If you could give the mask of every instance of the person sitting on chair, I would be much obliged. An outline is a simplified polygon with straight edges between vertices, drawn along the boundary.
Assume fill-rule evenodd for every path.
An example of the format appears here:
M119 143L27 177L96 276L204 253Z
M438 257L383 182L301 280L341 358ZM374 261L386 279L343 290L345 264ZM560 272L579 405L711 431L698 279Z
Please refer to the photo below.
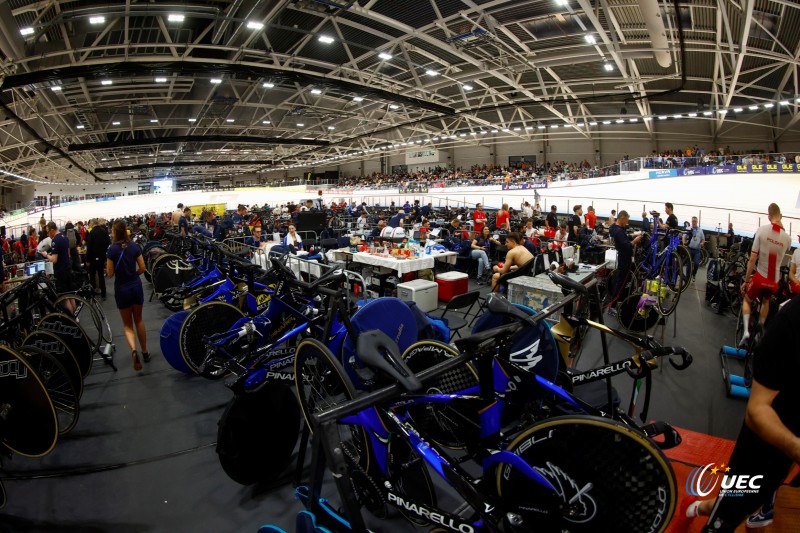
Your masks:
M505 244L508 250L505 260L501 266L497 265L493 267L494 273L492 277L492 291L495 291L498 279L503 275L522 266L534 257L522 244L524 238L517 232L511 232L506 237Z

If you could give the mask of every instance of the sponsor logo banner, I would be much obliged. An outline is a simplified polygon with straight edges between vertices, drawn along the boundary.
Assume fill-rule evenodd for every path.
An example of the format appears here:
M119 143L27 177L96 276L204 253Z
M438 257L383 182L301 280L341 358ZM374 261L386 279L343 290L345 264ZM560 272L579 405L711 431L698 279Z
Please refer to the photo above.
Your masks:
M522 190L543 189L548 187L548 182L542 182L540 183L507 183L502 185L502 190Z
M399 193L401 194L428 193L428 188L427 184L416 184L403 187L399 187Z
M731 468L723 463L717 466L714 462L696 468L691 471L686 480L685 490L689 495L702 498L709 496L719 485L720 493L728 497L740 497L750 494L759 494L763 480L763 475L740 474L732 473Z
M678 169L659 169L657 170L653 170L649 171L649 178L651 179L669 177L675 177L679 175Z

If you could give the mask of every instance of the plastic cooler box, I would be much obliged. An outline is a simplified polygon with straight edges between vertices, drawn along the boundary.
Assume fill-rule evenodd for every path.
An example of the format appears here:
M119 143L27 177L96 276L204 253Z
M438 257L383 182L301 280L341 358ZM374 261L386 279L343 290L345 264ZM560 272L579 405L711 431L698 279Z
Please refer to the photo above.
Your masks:
M438 297L440 301L449 302L453 297L464 294L468 291L468 275L465 273L453 271L440 274L436 276L435 280L438 285Z
M428 312L435 310L438 306L438 290L439 286L437 282L420 279L416 279L408 282L401 283L397 285L397 295L400 300L407 301L414 301L421 311Z

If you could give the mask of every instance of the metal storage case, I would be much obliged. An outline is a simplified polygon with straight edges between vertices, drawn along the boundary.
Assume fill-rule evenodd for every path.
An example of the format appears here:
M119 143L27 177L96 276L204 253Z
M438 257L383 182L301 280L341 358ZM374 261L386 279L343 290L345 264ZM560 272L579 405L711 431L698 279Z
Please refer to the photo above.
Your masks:
M421 279L418 279L403 283L397 285L397 295L400 300L409 301L414 301L422 312L429 312L435 310L438 306L438 289L439 285L435 282Z

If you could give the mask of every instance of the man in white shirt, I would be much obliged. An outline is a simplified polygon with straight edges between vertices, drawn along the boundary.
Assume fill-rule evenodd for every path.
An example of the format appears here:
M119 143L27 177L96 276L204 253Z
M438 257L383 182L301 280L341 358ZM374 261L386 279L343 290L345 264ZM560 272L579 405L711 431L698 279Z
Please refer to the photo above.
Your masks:
M363 230L366 228L367 224L367 218L366 213L362 212L359 218L356 223L357 227L359 230Z
M780 268L783 257L790 247L791 241L782 226L782 215L778 205L773 203L768 206L768 216L770 223L759 228L754 237L750 259L748 263L744 282L742 288L745 294L742 304L742 308L744 331L740 346L746 345L750 335L749 328L749 323L752 301L760 297L762 301L759 320L762 328L766 321L769 311L768 299L777 291L780 274Z

